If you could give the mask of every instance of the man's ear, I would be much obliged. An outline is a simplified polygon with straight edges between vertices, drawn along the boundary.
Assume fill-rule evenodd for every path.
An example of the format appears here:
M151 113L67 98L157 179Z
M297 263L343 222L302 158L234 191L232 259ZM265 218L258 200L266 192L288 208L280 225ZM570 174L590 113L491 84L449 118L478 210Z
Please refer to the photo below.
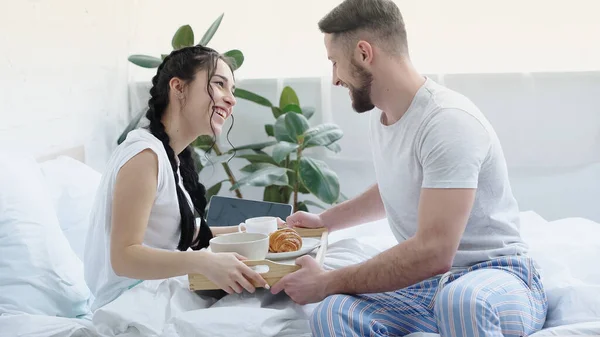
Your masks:
M357 44L356 48L358 59L362 62L368 64L372 63L373 59L373 49L372 45L368 42L363 40L360 40Z

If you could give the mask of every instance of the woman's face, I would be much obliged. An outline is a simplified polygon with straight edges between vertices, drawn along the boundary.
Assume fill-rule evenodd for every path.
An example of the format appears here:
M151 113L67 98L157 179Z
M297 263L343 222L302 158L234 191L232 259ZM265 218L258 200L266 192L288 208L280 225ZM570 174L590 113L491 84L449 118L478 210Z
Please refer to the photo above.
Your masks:
M219 59L214 74L211 78L207 78L207 70L202 70L197 73L195 79L186 88L184 104L182 110L182 118L185 125L190 128L190 131L197 135L204 135L217 136L221 133L223 125L232 113L233 106L237 103L233 94L235 87L233 75L229 67L223 60ZM214 104L212 102L207 90L207 83L212 89Z

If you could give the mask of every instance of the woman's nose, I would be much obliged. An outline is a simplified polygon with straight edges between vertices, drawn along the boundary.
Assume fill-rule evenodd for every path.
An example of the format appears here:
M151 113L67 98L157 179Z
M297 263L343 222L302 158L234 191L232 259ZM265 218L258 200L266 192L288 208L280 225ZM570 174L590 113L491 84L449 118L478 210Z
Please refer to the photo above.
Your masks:
M232 93L225 95L224 100L226 103L232 107L237 103L236 99L233 93Z

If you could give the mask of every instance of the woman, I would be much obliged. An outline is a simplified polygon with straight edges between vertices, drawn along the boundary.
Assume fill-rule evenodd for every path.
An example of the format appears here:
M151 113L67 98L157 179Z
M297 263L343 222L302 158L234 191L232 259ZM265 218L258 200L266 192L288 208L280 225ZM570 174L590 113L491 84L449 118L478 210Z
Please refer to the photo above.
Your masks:
M234 77L227 59L210 48L195 46L174 51L164 59L152 81L147 117L150 126L131 131L124 142L118 146L108 162L92 212L84 259L86 281L95 297L94 310L114 300L126 290L145 280L163 279L190 274L202 274L228 293L247 291L254 292L253 280L258 284L267 284L261 276L243 263L244 257L234 253L212 253L206 250L213 235L238 230L226 228L209 228L204 219L204 212L206 205L205 188L198 180L190 145L200 135L218 136L235 103L234 94ZM196 224L193 209L200 216L200 224Z

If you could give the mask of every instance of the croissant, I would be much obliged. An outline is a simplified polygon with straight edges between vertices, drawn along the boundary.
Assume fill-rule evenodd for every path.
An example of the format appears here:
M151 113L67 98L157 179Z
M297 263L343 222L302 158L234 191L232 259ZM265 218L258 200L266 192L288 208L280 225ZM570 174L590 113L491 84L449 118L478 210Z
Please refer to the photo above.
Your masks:
M282 228L270 234L269 241L269 252L273 253L277 253L298 251L302 246L302 239L298 233L294 229L288 228Z

